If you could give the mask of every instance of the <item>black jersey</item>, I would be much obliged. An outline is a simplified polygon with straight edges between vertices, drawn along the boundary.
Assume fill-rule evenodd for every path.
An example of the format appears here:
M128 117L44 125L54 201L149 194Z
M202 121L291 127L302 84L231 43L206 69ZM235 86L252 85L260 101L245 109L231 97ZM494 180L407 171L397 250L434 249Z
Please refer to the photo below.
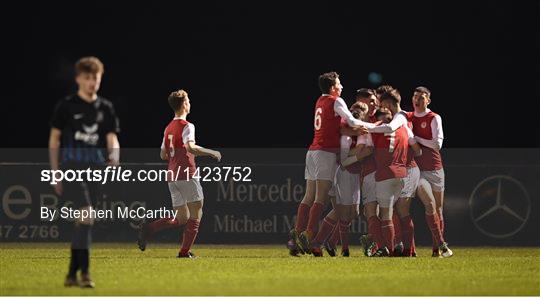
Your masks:
M55 108L51 122L51 126L62 131L61 140L61 159L62 163L103 164L106 162L106 135L111 132L118 133L120 132L119 122L112 103L104 98L98 97L94 102L89 103L80 98L76 93L67 97L59 101Z

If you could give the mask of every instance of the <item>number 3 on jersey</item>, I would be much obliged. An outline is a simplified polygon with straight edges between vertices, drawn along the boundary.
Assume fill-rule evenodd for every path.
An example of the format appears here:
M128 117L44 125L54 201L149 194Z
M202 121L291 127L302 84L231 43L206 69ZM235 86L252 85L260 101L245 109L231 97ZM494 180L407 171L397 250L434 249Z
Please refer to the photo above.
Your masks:
M320 129L322 124L322 120L321 115L323 111L322 112L322 108L318 107L315 112L314 125L315 130L319 130Z
M174 157L175 149L174 151L173 140L173 135L171 134L168 135L170 151L169 154L170 157Z

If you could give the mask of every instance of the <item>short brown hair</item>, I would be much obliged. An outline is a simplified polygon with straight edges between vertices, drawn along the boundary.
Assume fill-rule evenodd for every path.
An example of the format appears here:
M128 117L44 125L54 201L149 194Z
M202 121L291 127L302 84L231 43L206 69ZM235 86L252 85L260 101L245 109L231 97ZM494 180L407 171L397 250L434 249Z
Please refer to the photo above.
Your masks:
M362 102L357 102L353 104L350 109L352 114L356 119L360 119L367 113L369 109L368 105Z
M180 90L172 92L169 96L168 98L168 102L173 111L177 112L182 106L188 95L188 93L182 89L180 89Z
M326 94L330 93L331 87L335 85L336 81L339 77L339 76L336 72L332 71L333 72L328 72L323 74L319 76L318 82L321 92L326 93Z
M386 92L381 95L380 100L381 102L386 101L390 101L395 105L399 105L401 98L399 91L397 89L393 89L392 91Z
M364 98L370 98L371 96L376 95L374 91L372 89L366 88L362 88L357 90L356 89L356 93L355 97L357 101L358 100Z
M389 92L396 89L393 86L389 85L380 85L375 91L377 96L379 97L384 93Z
M386 117L390 118L392 117L391 112L387 109L385 109L381 108L376 111L374 115L376 119L381 120L378 118L382 117Z
M78 60L75 65L75 69L76 75L78 75L82 73L86 73L95 74L99 73L103 74L104 72L104 67L103 63L96 57L91 56L87 57L83 57Z
M426 96L430 97L431 92L430 91L428 88L421 86L417 87L416 87L414 91L417 92L424 93L428 95Z

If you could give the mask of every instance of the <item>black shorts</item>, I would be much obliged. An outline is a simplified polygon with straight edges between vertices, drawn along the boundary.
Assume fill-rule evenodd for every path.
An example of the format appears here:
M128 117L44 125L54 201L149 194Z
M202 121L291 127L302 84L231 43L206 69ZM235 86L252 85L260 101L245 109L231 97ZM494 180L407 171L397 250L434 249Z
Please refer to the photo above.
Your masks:
M101 200L103 195L102 186L101 182L89 181L72 181L74 182L63 181L63 191L62 198L64 202L70 201L74 202L73 203L72 209L80 209L86 207L91 206L95 207L97 202ZM69 165L63 168L64 171L70 169L76 170L79 169L85 170L89 166L79 165ZM93 169L97 169L99 167L93 166L89 167Z

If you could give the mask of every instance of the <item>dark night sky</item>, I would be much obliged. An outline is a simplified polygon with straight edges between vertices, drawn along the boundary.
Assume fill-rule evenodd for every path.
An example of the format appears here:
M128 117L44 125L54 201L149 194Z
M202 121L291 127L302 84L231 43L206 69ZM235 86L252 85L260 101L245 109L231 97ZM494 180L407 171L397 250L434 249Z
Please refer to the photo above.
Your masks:
M445 147L539 147L538 130L532 129L540 97L540 1L469 2L389 2L373 1L283 2L269 1L264 4L255 1L232 4L227 1L216 3L204 2L195 7L171 1L158 1L136 4L120 1L64 3L44 1L2 9L10 16L4 22L3 50L7 53L8 78L3 85L2 147L46 147L48 138L48 121L55 102L68 93L75 91L71 66L81 56L96 55L105 63L106 71L100 94L113 102L120 117L122 129L120 140L123 147L158 147L165 127L172 115L165 98L172 91L183 87L191 94L192 112L188 119L196 125L198 143L211 147L306 147L311 142L313 126L313 106L318 95L317 78L320 73L332 70L339 72L345 88L343 98L351 104L353 91L361 87L375 87L367 80L370 72L381 73L384 81L401 90L404 109L410 110L412 90L416 85L425 85L432 90L432 109L442 115L445 133Z

